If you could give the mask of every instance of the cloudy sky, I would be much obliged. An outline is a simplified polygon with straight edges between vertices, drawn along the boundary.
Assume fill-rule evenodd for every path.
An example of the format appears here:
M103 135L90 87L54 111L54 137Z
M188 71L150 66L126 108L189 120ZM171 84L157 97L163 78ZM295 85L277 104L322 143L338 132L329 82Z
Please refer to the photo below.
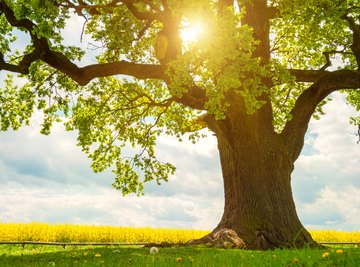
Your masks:
M158 150L160 157L174 163L177 167L177 172L167 183L160 186L149 184L145 189L145 196L139 197L132 195L124 197L117 191L111 187L113 176L111 172L94 174L89 167L90 161L76 144L76 133L65 132L61 124L55 125L50 136L43 136L39 134L40 115L35 114L31 127L25 127L17 131L0 132L0 222L34 222L92 224L127 226L144 226L182 228L211 229L215 227L221 218L223 207L223 189L216 140L211 136L194 145L185 142L179 143L168 137L160 137ZM318 121L311 120L303 152L297 161L292 183L294 196L299 216L304 225L311 229L334 229L347 231L360 230L360 145L356 144L357 138L355 134L358 128L349 124L349 117L355 114L355 110L345 105L344 96L337 93L332 101L325 107L326 115Z
M185 142L179 143L169 137L160 137L158 149L160 157L175 163L177 171L168 183L159 186L152 184L146 187L145 196L139 197L131 195L124 197L111 186L113 175L109 172L94 175L89 167L90 161L76 145L76 133L65 132L61 124L55 126L50 136L39 135L40 116L35 116L32 127L25 127L17 131L0 132L0 222L29 222L36 221L54 223L96 224L109 225L166 227L210 229L216 226L221 216L223 207L223 190L216 141L212 136L202 140L196 146ZM293 191L298 212L303 224L312 229L323 229L360 230L360 145L356 144L356 127L348 124L348 118L355 111L344 104L343 95L335 94L334 99L325 109L327 114L319 121L311 121L303 153L298 160L293 175Z

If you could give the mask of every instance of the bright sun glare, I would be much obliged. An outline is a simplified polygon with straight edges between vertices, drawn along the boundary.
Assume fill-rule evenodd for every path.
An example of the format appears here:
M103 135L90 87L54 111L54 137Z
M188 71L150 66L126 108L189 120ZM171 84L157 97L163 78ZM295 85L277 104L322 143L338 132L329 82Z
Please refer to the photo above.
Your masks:
M202 35L204 34L205 28L203 24L199 22L195 23L184 22L183 25L183 27L180 33L181 38L185 44L188 44L193 43L199 40Z

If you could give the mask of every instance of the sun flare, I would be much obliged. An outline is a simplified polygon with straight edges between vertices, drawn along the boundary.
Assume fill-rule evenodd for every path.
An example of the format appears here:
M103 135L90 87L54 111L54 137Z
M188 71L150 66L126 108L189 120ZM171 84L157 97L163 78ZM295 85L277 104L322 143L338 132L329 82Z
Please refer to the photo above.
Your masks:
M192 23L188 22L184 22L183 25L183 27L180 33L180 36L182 40L185 44L188 44L193 43L198 41L204 36L205 30L204 24L200 22Z

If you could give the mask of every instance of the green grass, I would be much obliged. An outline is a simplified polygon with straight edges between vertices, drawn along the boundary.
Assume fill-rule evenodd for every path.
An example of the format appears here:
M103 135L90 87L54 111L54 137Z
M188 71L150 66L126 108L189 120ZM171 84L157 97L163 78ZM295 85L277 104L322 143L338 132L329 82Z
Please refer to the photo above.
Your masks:
M259 267L266 266L336 266L350 266L348 267L360 266L360 249L352 247L342 247L342 253L337 253L338 248L331 248L324 250L313 250L309 249L293 250L277 250L261 252L257 251L249 251L230 249L219 249L195 247L183 247L161 248L157 254L151 256L149 248L135 247L117 247L113 246L105 247L83 247L67 246L65 249L61 247L33 245L27 245L23 248L17 245L0 245L0 266L115 266L155 266L159 267L204 266L217 266L221 267L242 266L255 266Z

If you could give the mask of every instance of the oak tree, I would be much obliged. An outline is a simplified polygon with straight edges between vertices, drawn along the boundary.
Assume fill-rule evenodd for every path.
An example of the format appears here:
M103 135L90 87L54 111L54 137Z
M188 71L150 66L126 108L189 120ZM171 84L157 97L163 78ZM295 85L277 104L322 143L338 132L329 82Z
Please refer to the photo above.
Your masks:
M17 129L28 122L35 109L45 113L41 132L49 135L52 123L65 118L66 129L78 131L78 143L92 160L92 167L96 172L112 168L116 176L113 185L124 193L142 193L144 183L154 180L158 183L166 181L176 168L170 163L158 161L155 151L156 141L161 134L173 135L180 140L186 136L194 142L203 135L201 129L208 128L217 138L223 176L225 197L224 213L217 227L208 235L192 244L205 243L262 249L278 247L302 247L316 244L301 223L296 212L290 184L294 164L304 146L304 137L311 117L321 115L323 106L332 92L340 90L347 93L347 102L360 108L360 13L360 0L153 0L0 0L0 71L9 73L0 92L0 130ZM82 17L83 34L92 39L88 50L83 50L64 41L63 30L69 21L76 16ZM186 37L186 31L195 24L201 24L203 28L192 40ZM17 36L27 36L28 40L23 49L15 50L14 45ZM127 144L136 147L138 152L129 158L121 154ZM88 52L96 53L93 64L85 64ZM10 73L26 79L19 83ZM353 124L359 124L359 118L352 118ZM70 36L79 39L83 36Z

